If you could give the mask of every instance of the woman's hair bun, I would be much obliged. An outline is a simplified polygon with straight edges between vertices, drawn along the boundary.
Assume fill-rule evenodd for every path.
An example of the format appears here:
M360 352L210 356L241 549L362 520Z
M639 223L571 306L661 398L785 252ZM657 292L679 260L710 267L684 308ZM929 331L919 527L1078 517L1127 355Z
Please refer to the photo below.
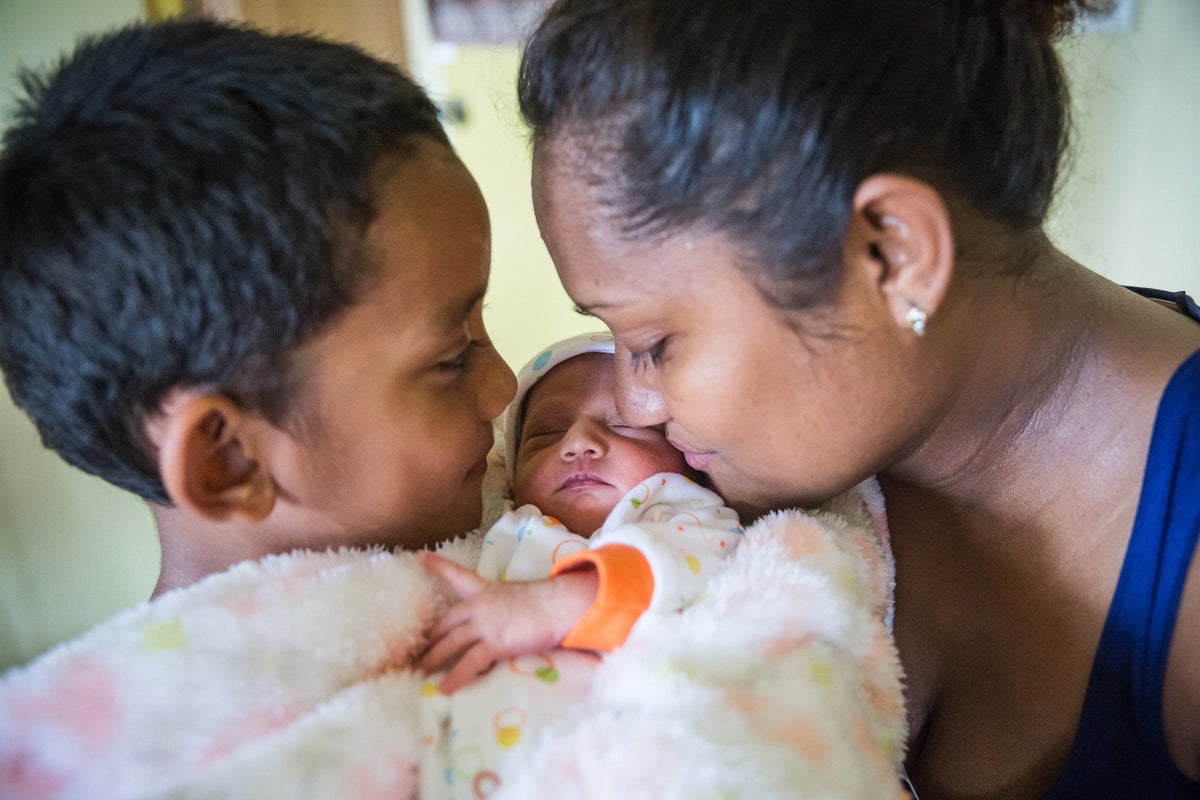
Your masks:
M999 0L1005 11L1015 15L1019 15L1030 22L1037 33L1046 38L1055 39L1069 32L1076 21L1081 15L1091 13L1104 13L1112 10L1116 0Z

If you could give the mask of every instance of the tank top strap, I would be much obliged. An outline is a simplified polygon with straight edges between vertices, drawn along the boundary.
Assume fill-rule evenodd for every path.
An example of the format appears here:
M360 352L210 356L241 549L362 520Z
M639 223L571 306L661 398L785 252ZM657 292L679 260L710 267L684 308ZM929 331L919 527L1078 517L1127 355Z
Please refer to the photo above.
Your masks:
M1187 778L1170 759L1162 719L1164 677L1179 605L1200 532L1200 352L1196 352L1180 367L1164 391L1155 424L1133 531L1094 662L1072 755L1058 783L1045 798L1138 796L1164 798L1200 796L1200 783Z
M1179 311L1200 323L1200 305L1184 291L1169 291L1144 287L1126 286L1124 287L1144 297L1174 304Z

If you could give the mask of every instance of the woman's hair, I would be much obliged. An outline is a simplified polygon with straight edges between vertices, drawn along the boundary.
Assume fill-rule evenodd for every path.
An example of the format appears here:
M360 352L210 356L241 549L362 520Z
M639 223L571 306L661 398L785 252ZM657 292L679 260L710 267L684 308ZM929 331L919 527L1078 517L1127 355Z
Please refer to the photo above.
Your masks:
M854 193L864 179L880 172L906 173L966 202L973 210L1019 230L1040 226L1050 203L1067 129L1067 87L1052 41L1069 28L1085 0L560 0L551 6L525 48L519 79L520 108L537 145L556 144L554 152L587 182L607 221L628 237L666 236L689 228L724 234L757 267L765 293L782 307L805 307L827 299L839 272L827 268L837 261Z
M44 442L70 463L152 501L169 502L143 424L173 387L201 387L225 393L276 423L292 420L297 374L294 353L354 302L374 275L359 246L374 211L369 182L379 159L411 152L415 136L449 145L434 104L399 68L348 46L305 36L275 36L204 20L133 26L87 40L47 74L24 74L25 93L0 151L0 364L14 401L32 417Z

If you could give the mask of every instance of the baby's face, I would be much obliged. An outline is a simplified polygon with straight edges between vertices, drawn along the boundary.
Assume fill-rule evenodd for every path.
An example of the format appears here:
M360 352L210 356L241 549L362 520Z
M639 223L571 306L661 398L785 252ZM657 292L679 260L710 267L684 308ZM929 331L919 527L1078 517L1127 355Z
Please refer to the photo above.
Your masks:
M640 482L659 472L689 472L682 454L668 443L660 429L628 427L617 412L613 392L615 375L612 355L593 353L574 357L551 370L529 392L513 471L514 497L518 504L530 503L562 522L570 530L586 537L599 528L619 500Z

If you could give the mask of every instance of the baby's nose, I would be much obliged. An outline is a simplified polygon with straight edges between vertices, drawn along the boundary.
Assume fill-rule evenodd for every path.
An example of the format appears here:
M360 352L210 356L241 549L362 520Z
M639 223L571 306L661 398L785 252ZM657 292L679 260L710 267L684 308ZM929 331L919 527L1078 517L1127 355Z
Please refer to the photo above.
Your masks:
M560 455L563 459L568 461L586 457L597 458L603 457L607 451L603 428L599 423L589 419L582 419L574 422L568 429L561 442L560 449Z

